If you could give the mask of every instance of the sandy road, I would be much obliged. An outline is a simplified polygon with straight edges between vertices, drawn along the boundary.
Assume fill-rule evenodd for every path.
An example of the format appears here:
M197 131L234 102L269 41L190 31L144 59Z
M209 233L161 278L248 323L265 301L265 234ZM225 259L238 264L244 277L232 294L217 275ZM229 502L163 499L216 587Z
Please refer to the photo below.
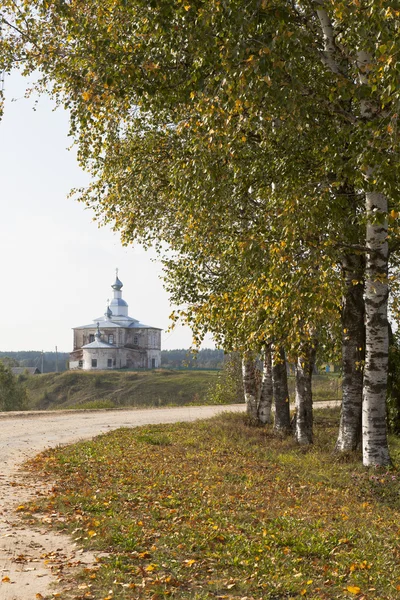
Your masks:
M0 473L0 600L37 600L56 597L66 599L74 584L69 573L74 567L92 563L95 557L84 551L67 536L47 531L45 518L42 527L22 526L15 512L15 508L45 491L26 478L20 468L22 463L46 448L74 442L122 427L134 427L147 424L195 420L201 418L207 418L224 411L244 411L244 405L184 407L161 409L102 411L82 411L14 413L0 413L0 447L2 466Z

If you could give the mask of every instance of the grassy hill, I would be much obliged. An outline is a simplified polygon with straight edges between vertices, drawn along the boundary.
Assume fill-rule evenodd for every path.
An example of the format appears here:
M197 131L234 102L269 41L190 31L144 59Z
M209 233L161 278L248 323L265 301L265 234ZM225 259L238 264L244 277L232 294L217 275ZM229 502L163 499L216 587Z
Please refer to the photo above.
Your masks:
M144 406L161 406L212 403L207 397L207 392L216 380L218 371L177 371L161 369L141 372L117 371L83 372L71 371L60 373L52 373L28 377L25 382L27 389L29 408L38 410L84 408L115 408L127 406L139 407Z
M235 398L228 392L217 395L209 393L214 388L218 375L222 371L208 370L201 371L161 369L157 370L136 372L130 371L68 371L61 373L50 373L26 377L24 383L27 389L28 401L28 409L36 410L105 408L159 406L240 402L240 398ZM335 374L324 374L313 378L314 401L339 399L341 395L341 379ZM289 388L291 401L294 402L294 377L289 377ZM219 385L224 383L223 377Z

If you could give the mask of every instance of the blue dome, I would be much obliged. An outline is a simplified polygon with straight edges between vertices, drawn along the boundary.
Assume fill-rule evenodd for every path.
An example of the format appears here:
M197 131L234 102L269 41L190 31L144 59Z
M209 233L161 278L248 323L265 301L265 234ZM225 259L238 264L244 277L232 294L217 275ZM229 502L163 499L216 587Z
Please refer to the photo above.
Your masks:
M128 306L127 302L121 298L115 298L111 301L110 306L110 307L115 306Z
M117 276L114 283L111 287L112 287L112 289L119 291L122 289L123 285L123 284L119 279Z

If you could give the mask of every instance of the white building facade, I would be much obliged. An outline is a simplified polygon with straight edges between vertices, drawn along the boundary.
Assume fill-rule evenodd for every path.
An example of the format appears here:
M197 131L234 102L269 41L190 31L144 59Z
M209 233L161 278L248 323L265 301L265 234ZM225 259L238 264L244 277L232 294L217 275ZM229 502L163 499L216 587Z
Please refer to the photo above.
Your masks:
M118 272L113 286L113 298L104 315L94 320L92 324L80 326L73 329L74 333L74 349L70 354L69 369L96 370L103 370L127 368L142 368L146 369L157 368L161 367L161 329L143 324L128 315L128 305L122 297L122 282L118 279Z

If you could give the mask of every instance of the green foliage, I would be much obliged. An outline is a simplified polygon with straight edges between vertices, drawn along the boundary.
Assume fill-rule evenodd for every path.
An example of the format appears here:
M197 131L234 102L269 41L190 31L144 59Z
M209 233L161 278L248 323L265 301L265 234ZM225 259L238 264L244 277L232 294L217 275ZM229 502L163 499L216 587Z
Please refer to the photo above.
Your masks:
M22 366L19 362L15 357L11 357L7 354L8 355L1 355L4 353L0 353L0 362L5 366L8 368Z
M400 436L400 339L398 331L392 338L389 350L388 383L387 401L388 415L388 423L390 431Z
M22 410L26 408L27 398L26 389L24 385L12 374L11 370L0 361L0 411Z
M244 403L244 396L242 372L240 355L236 353L231 353L225 357L225 359L222 370L218 373L216 381L211 385L207 395L211 404L229 404Z
M200 368L204 369L211 368L219 369L223 366L224 356L223 350L205 348L198 350L195 354L190 351L185 349L163 350L161 352L161 361L164 368L179 367Z
M307 597L314 600L338 600L352 597L385 600L394 600L398 595L398 526L400 515L400 481L398 472L379 469L372 472L361 469L356 456L332 460L332 451L340 412L331 410L316 412L315 444L311 450L299 449L292 438L281 439L269 428L262 430L245 426L243 416L225 414L214 419L200 422L124 429L71 446L47 451L30 463L34 473L56 482L50 495L21 510L32 520L37 512L54 526L72 533L77 544L105 553L95 567L82 570L82 585L90 585L90 594L96 598L112 597L116 600L165 598L201 600L212 597L224 597L228 600L247 598L269 600ZM396 461L400 459L399 439L392 439L392 453Z
M19 366L23 367L32 366L37 367L40 371L42 367L42 351L0 351L0 360L7 358L12 362L12 366ZM69 359L69 353L61 352L56 353L54 352L43 352L43 369L45 373L55 372L57 367L59 372L65 371L67 368L67 363Z

